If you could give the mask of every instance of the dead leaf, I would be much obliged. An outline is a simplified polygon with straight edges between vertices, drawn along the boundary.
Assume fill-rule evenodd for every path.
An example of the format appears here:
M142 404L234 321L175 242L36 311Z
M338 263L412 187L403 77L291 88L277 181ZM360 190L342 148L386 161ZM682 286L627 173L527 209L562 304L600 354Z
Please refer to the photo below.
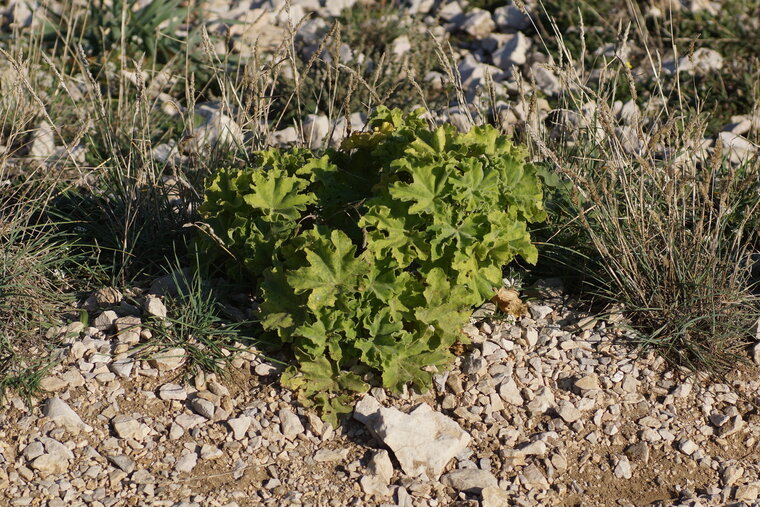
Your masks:
M521 301L519 297L519 293L515 290L502 287L503 288L498 289L491 300L502 312L516 317L520 317L527 314L528 309L526 304Z

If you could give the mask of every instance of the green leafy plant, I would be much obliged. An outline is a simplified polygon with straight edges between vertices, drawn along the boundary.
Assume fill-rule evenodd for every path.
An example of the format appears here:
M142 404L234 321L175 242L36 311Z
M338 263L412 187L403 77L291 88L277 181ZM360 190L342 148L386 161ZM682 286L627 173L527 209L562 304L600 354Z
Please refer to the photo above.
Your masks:
M400 111L380 107L369 120L369 131L346 138L340 150L329 150L321 157L304 150L260 152L257 168L220 170L209 183L201 211L213 233L197 243L210 266L223 265L231 275L245 276L259 287L261 324L269 340L289 350L295 362L282 375L282 384L297 390L303 404L319 407L326 419L335 422L338 414L350 411L350 392L362 392L372 383L400 392L407 383L420 391L429 385L433 372L446 367L453 356L449 347L466 339L460 332L472 306L484 302L502 282L502 267L518 256L534 264L538 254L530 239L527 223L544 220L541 187L533 166L524 162L525 153L491 127L477 127L462 135L449 125L430 130L418 113L404 117Z

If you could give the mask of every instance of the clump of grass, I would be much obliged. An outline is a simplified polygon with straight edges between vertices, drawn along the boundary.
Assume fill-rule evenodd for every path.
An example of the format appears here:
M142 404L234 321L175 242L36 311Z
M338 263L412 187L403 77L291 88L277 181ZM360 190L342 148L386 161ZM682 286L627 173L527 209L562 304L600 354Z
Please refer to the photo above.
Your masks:
M72 260L69 252L71 244L59 235L51 235L46 225L34 222L35 216L31 211L23 209L23 205L0 205L0 326L11 334L23 334L31 331L47 321L54 310L65 300L62 289L65 284L63 267Z
M30 358L18 352L7 335L0 333L0 406L4 403L10 390L30 404L32 399L39 391L39 383L53 364L43 358Z
M760 204L760 171L755 157L738 166L730 162L719 142L710 150L703 149L706 124L700 113L686 106L648 117L645 111L626 126L613 116L611 99L582 84L572 61L561 71L570 84L563 96L567 110L579 111L573 126L559 125L560 134L546 143L536 130L531 135L542 156L571 182L570 190L555 195L554 221L561 231L553 240L555 254L565 258L564 270L575 272L583 292L607 304L622 303L642 346L654 347L675 364L715 372L733 368L753 336L752 329L760 315L760 299L754 294L747 259L758 247ZM608 79L626 78L632 98L637 96L636 84L622 61ZM560 252L574 252L572 261Z
M235 355L246 350L240 347L241 343L252 344L252 339L246 335L245 322L234 322L224 315L224 306L220 300L216 291L212 290L209 284L202 279L196 262L196 268L186 277L187 272L177 268L172 275L177 290L175 295L168 295L165 300L167 308L167 318L155 319L150 325L153 336L152 340L144 345L144 349L140 357L149 358L170 348L183 348L186 354L187 366L186 371L197 369L222 375Z
M71 252L71 241L63 235L51 233L51 225L40 220L39 205L28 192L8 191L12 198L0 199L0 402L9 388L28 399L36 390L36 386L50 362L44 355L48 345L44 339L44 331L56 318L56 314L70 299L65 295L68 284L64 271L71 265L77 262Z

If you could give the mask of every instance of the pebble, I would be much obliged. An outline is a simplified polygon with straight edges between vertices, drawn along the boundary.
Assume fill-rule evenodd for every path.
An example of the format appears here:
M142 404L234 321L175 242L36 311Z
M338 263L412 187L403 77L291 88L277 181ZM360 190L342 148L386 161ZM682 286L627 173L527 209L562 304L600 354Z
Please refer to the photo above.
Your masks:
M624 451L626 456L631 460L635 462L641 462L645 463L645 464L649 462L649 445L645 442L637 442L628 446Z
M91 326L100 331L107 332L112 331L115 321L119 318L115 311L109 310L103 312L94 319Z
M738 501L753 502L757 500L760 493L760 482L755 482L747 485L740 486L736 489L735 498Z
M117 455L113 456L109 456L108 459L112 464L124 472L128 474L132 472L135 467L134 461L125 455Z
M557 413L564 421L568 423L572 423L576 421L582 417L582 413L570 402L565 400L560 400L557 405Z
M233 433L233 438L236 440L241 440L245 437L246 433L251 425L252 418L247 416L241 416L241 417L229 419L226 421Z
M739 481L743 477L744 473L744 468L734 465L730 465L725 468L721 473L721 480L723 485L728 487L732 486Z
M617 463L614 470L615 477L626 479L630 479L632 476L632 470L631 465L627 456L623 455L617 458Z
M280 421L282 435L291 440L306 430L297 415L293 413L290 409L284 408L279 410L278 414Z
M260 363L254 367L255 374L261 376L265 377L273 375L278 372L278 368L271 364L267 363Z
M177 461L175 467L175 471L182 473L188 473L192 471L195 467L197 463L197 454L193 452L189 452L180 457Z
M685 454L690 456L696 452L700 448L693 440L687 439L680 442L679 446L679 450Z
M187 393L185 389L181 386L177 384L168 383L160 386L158 393L158 397L163 400L168 401L172 400L183 401L187 399Z
M69 466L68 460L64 457L56 454L44 454L34 459L31 463L31 467L45 475L60 475L67 471Z
M132 439L136 441L142 441L147 436L151 429L144 424L130 416L124 415L118 415L112 421L112 425L119 438L126 439Z
M524 401L522 396L514 380L510 378L507 381L503 382L499 388L499 394L503 400L512 405L517 406L522 406Z
M472 468L466 469L455 470L444 475L441 480L445 484L452 487L458 491L462 491L472 493L479 493L485 488L498 486L498 481L494 475L487 471Z
M214 404L210 401L202 398L196 398L191 401L191 406L194 411L207 419L213 419L216 408Z
M58 397L47 400L43 411L44 415L57 424L65 428L73 434L77 434L81 431L92 432L92 427L84 423L80 417L62 400Z
M145 299L143 306L144 311L149 315L155 317L162 319L167 317L167 311L166 307L159 297L152 296L148 295Z
M385 484L389 484L393 476L394 471L392 462L389 454L387 450L382 449L374 452L367 466L367 469L369 473L380 478Z
M324 448L317 451L313 457L315 461L320 463L327 462L331 463L345 460L348 454L348 449L328 449Z
M157 369L160 372L166 372L175 370L184 364L185 360L186 352L184 348L169 348L154 355L149 362L152 367Z

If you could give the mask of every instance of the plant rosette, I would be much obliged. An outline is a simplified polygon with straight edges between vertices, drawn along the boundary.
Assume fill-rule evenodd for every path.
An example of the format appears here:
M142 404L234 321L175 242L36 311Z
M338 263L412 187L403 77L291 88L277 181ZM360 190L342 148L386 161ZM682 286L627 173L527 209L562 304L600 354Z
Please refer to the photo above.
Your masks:
M229 276L244 277L255 285L261 299L260 320L265 338L288 350L294 360L281 377L282 385L296 390L304 406L317 406L325 419L336 423L338 415L350 412L351 393L366 391L371 383L399 393L407 384L418 390L429 388L433 374L448 367L453 359L452 346L467 339L461 332L473 306L491 298L502 282L502 268L518 256L534 265L538 251L531 242L528 224L545 220L541 183L534 166L525 162L526 150L515 146L491 126L477 127L462 135L448 124L431 130L418 112L405 117L400 111L380 107L369 120L369 131L350 135L339 148L320 155L301 149L257 152L255 168L219 170L208 184L201 213L213 233L197 241L208 267L222 266Z

